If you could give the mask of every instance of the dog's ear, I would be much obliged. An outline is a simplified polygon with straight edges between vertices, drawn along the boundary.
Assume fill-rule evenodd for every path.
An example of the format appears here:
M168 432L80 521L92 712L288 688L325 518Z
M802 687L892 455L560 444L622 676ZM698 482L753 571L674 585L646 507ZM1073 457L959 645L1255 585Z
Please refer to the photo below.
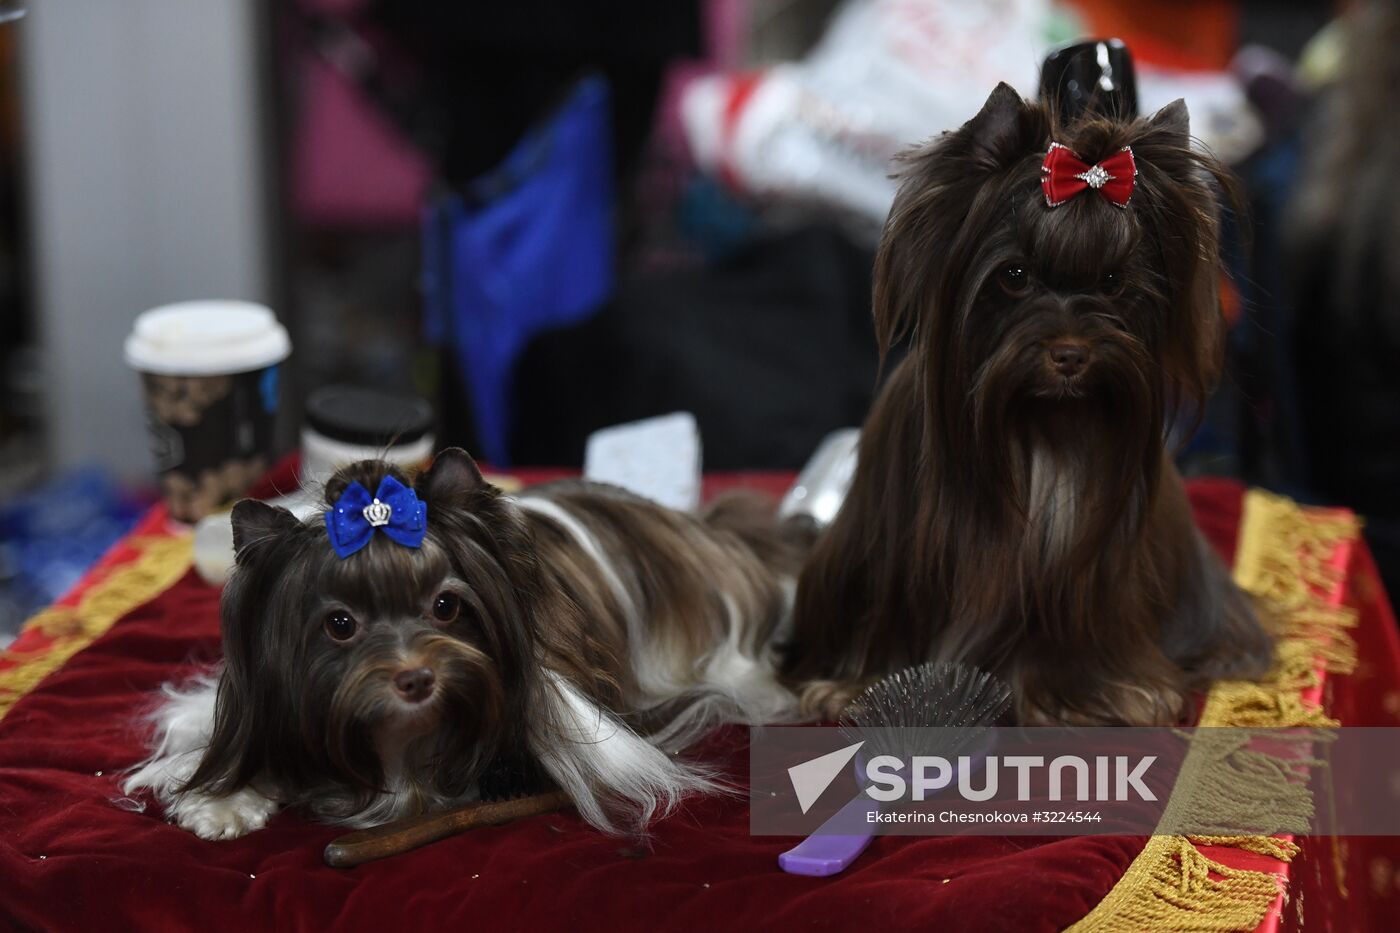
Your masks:
M1147 123L1151 129L1162 133L1174 144L1185 147L1190 145L1190 119L1189 112L1184 100L1179 98L1160 109Z
M1158 172L1177 183L1196 183L1202 179L1200 160L1193 155L1190 133L1190 115L1184 100L1179 98L1161 108L1155 114L1135 122L1129 141L1136 157L1141 163L1138 169Z
M235 556L238 563L246 562L251 547L267 540L295 531L301 524L289 510L254 499L243 499L236 503L231 515Z
M450 508L464 508L475 498L482 495L496 496L500 491L484 479L480 470L471 456L463 448L446 448L436 455L429 469L422 474L415 483L415 490L431 505Z
M1007 83L1001 81L991 93L978 114L965 124L961 132L965 133L976 148L999 162L1007 152L1015 149L1020 139L1020 120L1025 104L1019 93Z
M1132 142L1140 174L1141 197L1135 196L1132 209L1157 239L1170 311L1162 341L1162 367L1172 383L1171 408L1193 414L1198 425L1206 400L1224 369L1225 325L1219 300L1223 273L1220 245L1222 212L1228 208L1239 216L1244 207L1237 183L1222 165L1191 145L1189 112L1183 100L1168 104L1142 123Z
M923 326L933 305L934 291L946 275L949 251L972 231L984 231L1000 217L1000 207L988 207L973 219L971 214L983 187L1039 147L1042 152L1050 131L1043 107L1026 102L1014 88L1003 82L993 90L978 113L955 132L947 132L897 156L899 188L886 220L874 267L872 302L877 342L882 355Z

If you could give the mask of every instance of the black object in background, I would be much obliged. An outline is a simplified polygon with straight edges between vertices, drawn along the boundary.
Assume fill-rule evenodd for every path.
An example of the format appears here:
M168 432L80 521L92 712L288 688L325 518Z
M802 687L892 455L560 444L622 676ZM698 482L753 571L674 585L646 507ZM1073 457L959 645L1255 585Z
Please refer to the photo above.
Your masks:
M329 440L343 444L375 448L409 444L419 440L434 429L435 419L432 407L426 400L410 394L389 392L381 389L336 384L322 387L310 393L305 404L304 421L306 426Z
M581 73L596 72L606 76L611 87L615 153L620 177L629 177L651 131L661 79L674 59L698 57L702 49L698 0L518 0L496 4L444 2L440 0L376 0L366 20L389 35L419 67L417 114L401 114L398 121L416 135L429 138L439 160L440 177L450 185L460 185L496 166L539 116L557 104Z
M693 411L700 425L705 469L797 469L831 429L862 424L875 390L878 362L870 310L872 253L833 228L812 226L759 239L717 264L650 273L622 283L615 301L589 321L536 338L517 367L515 428L511 454L517 463L580 465L587 435L600 427L679 410Z
M1310 489L1322 502L1349 506L1363 515L1365 534L1392 600L1400 595L1400 366L1400 207L1395 169L1400 148L1400 125L1393 116L1400 105L1400 58L1394 53L1400 38L1400 2L1386 1L1357 4L1345 23L1346 55L1335 84L1326 91L1302 133L1302 169L1294 191L1283 253L1295 324L1285 348L1297 380L1298 411Z
M1118 38L1088 40L1063 47L1049 54L1042 67L1040 90L1041 99L1055 102L1061 120L1067 122L1090 110L1122 119L1131 119L1138 115L1137 85L1132 57L1126 45Z

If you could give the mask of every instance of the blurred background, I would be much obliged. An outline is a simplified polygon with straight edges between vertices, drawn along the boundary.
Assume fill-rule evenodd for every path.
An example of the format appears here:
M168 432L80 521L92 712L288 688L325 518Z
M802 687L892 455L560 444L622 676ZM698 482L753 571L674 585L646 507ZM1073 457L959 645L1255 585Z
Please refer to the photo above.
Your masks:
M695 413L708 470L796 470L831 429L859 424L877 386L869 301L872 251L894 191L887 174L895 151L969 119L999 79L1033 97L1046 53L1085 36L1120 37L1133 52L1143 113L1185 96L1196 136L1244 179L1251 214L1231 218L1230 371L1200 434L1181 454L1186 472L1230 475L1304 499L1358 508L1392 588L1400 561L1400 164L1400 0L611 0L515 0L507 4L412 0L44 0L0 4L0 204L0 648L28 614L59 595L156 497L139 379L123 361L121 345L142 310L187 298L237 298L268 304L290 333L293 353L281 372L277 453L294 451L308 394L337 383L426 399L439 445L462 444L493 465L579 465L592 430L673 410Z

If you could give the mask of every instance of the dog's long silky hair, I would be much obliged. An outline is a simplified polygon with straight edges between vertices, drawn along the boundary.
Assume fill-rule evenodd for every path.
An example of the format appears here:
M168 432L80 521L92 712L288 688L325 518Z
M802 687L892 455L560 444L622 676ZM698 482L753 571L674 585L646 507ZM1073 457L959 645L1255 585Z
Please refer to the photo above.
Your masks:
M827 715L866 680L929 659L967 662L1002 673L1015 687L1016 713L1023 722L1168 723L1183 715L1188 690L1211 677L1258 670L1271 648L1247 603L1192 525L1184 491L1163 443L1172 423L1193 427L1222 368L1223 323L1219 305L1218 197L1235 191L1227 172L1189 144L1187 109L1178 101L1150 118L1124 122L1089 115L1067 127L1054 124L1054 107L1027 102L1001 84L972 121L903 156L898 190L876 259L873 311L882 353L908 339L909 354L891 374L864 427L853 488L801 576L786 672ZM1090 165L1131 145L1139 172L1129 206L1113 205L1090 189L1058 207L1048 207L1039 182L1042 160L1052 140L1068 146ZM1081 380L1061 380L1048 366L1047 346L1066 337L1089 349L1091 361Z
M791 720L797 700L777 682L769 646L790 610L792 585L809 537L783 532L767 507L741 499L723 500L702 517L673 512L617 489L578 482L553 483L509 497L487 482L465 451L447 450L412 486L427 508L427 531L420 547L406 547L376 532L362 549L342 559L331 549L321 517L301 522L286 510L248 499L232 515L237 566L223 597L222 669L182 689L170 688L155 714L156 748L124 786L154 789L172 819L208 838L226 838L261 827L279 805L301 805L329 821L364 826L420 811L560 787L589 822L606 831L636 831L692 791L718 789L706 767L671 756L716 723ZM334 506L351 481L374 490L386 476L410 481L389 463L366 461L340 470L325 486L327 506ZM395 689L398 674L431 672L427 696L405 703ZM352 621L351 635L332 634L331 621L343 615ZM445 594L457 608L443 617L434 608Z
M616 692L597 656L600 649L578 625L543 625L541 617L571 610L543 585L539 563L523 520L491 487L468 474L476 468L449 464L420 481L418 492L432 512L431 530L422 548L409 550L378 534L352 561L337 558L318 524L301 524L289 512L249 500L239 504L234 519L238 567L223 596L224 660L212 736L185 790L227 793L257 781L277 789L284 803L307 804L326 817L364 812L389 784L370 728L392 696L383 687L399 665L400 632L389 632L352 652L330 644L314 617L321 610L318 594L334 593L337 600L387 616L412 611L444 577L454 573L471 581L462 615L442 632L424 624L408 636L410 648L433 662L451 728L435 730L408 754L416 760L401 776L420 805L457 798L494 769L521 767L500 757L529 749L536 738L527 730L544 725L528 708L541 694L539 655L563 659L571 679L591 695L607 698ZM396 468L368 461L338 472L326 485L327 502L333 503L353 480L372 490L386 474L409 483Z

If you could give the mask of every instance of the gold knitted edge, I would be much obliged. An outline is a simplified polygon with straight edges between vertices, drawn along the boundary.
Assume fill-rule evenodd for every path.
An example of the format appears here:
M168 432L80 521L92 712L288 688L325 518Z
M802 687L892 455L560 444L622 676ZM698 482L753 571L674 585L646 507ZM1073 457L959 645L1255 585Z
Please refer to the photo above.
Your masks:
M134 558L116 565L81 594L75 606L56 605L41 611L26 622L20 634L34 628L53 638L44 650L35 652L0 651L0 658L12 662L12 666L0 670L0 720L4 717L18 700L108 630L120 618L164 592L187 572L192 562L192 546L188 536L142 535L129 538L124 544L137 552Z
M1359 535L1359 522L1349 512L1306 510L1284 497L1252 489L1246 493L1233 577L1275 626L1275 664L1260 681L1220 681L1209 691L1199 724L1204 727L1267 728L1324 728L1337 725L1324 711L1303 701L1303 693L1320 685L1325 672L1348 673L1356 668L1355 644L1346 631L1357 623L1355 611L1326 603L1326 595L1342 585L1345 573L1329 563L1337 547ZM1081 933L1129 933L1174 930L1227 931L1255 929L1287 886L1282 877L1270 872L1232 868L1202 853L1197 845L1232 847L1289 862L1300 850L1291 840L1267 835L1199 835L1165 831L1151 837L1117 883L1091 912L1068 929ZM1199 805L1222 787L1219 775L1247 770L1252 778L1230 786L1260 789L1270 806L1283 808L1285 818L1311 814L1312 797L1288 780L1279 762L1241 748L1238 743L1193 740L1162 823L1180 825L1180 812ZM1213 787L1192 776L1216 775Z

